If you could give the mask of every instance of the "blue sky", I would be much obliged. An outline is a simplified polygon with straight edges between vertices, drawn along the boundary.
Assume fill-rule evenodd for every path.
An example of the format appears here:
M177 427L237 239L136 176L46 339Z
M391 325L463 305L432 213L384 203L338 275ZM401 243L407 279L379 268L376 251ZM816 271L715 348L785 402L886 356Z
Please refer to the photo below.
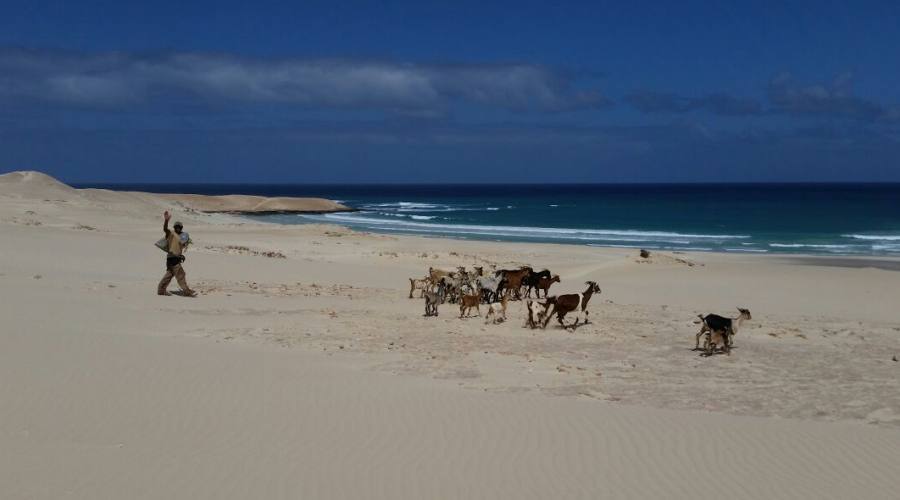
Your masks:
M0 171L37 168L71 182L685 182L712 181L900 181L900 29L900 3L754 2L742 6L700 2L619 3L445 2L205 2L30 1L0 3Z

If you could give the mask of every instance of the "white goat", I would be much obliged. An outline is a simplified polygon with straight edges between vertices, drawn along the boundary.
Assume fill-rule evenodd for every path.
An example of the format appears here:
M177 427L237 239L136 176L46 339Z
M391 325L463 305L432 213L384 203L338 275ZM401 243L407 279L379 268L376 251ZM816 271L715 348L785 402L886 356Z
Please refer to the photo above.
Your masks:
M508 301L508 296L504 296L500 302L489 304L488 311L485 317L485 324L492 322L495 324L506 320L506 313Z

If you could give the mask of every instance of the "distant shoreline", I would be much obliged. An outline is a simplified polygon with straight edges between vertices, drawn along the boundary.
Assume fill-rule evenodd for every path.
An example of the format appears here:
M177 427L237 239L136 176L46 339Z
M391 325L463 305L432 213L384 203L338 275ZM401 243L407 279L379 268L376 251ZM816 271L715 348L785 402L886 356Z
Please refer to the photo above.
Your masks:
M244 195L212 195L171 193L173 194L154 194L158 197L181 204L186 207L205 213L221 213L245 215L304 214L323 214L353 212L357 210L334 201L322 198L294 197L271 197Z
M882 256L843 256L835 257L812 255L769 254L771 255L786 258L789 262L802 265L806 265L826 267L835 267L855 269L876 269L890 271L900 272L900 259L885 258Z
M655 250L747 254L900 257L900 187L890 185L830 184L761 184L721 185L724 191L716 198L698 197L696 185L470 185L465 187L448 185L202 184L179 184L108 184L95 187L151 193L164 198L173 196L190 207L208 213L229 213L282 224L326 223L374 233L492 241L541 242ZM238 206L223 203L220 198L203 198L180 193L194 193L231 200L245 200ZM273 200L291 200L288 206Z

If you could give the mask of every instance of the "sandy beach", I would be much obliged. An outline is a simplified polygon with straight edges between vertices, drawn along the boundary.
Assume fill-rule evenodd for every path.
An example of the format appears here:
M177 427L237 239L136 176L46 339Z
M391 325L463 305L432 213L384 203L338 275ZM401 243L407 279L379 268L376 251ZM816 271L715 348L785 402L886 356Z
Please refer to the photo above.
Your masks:
M836 258L661 252L640 260L636 250L541 244L483 242L369 234L329 225L281 226L187 208L181 201L159 195L72 188L39 173L0 175L0 439L0 498L385 498L741 498L890 499L900 496L900 308L900 261L888 258ZM511 302L508 322L487 326L482 317L459 319L459 308L444 303L437 318L425 317L422 299L408 299L409 278L423 277L428 268L523 265L550 269L562 277L550 293L581 292L587 279L603 288L590 304L592 322L569 332L551 322L546 329L526 329L523 302ZM156 296L156 285L164 272L164 254L152 244L162 237L162 211L170 209L194 239L184 267L198 298ZM750 308L754 317L738 333L731 355L700 356L693 348L697 313L737 314L737 306ZM251 200L263 211L286 206ZM320 203L309 210L341 209Z

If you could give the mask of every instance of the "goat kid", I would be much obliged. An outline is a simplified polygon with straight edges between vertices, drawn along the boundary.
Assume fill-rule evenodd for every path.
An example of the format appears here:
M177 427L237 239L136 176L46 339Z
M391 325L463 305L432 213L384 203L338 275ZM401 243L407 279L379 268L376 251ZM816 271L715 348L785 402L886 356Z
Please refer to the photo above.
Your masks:
M492 322L495 324L506 320L506 313L508 301L508 296L504 296L500 302L492 303L488 305L488 310L485 317L485 324Z
M443 286L439 286L436 291L428 291L424 292L425 306L425 317L434 316L438 316L438 305L444 302L445 291Z
M462 318L469 313L473 307L476 309L478 317L480 314L480 310L479 305L481 301L481 294L480 290L473 295L461 295L459 299L460 309L460 318Z

